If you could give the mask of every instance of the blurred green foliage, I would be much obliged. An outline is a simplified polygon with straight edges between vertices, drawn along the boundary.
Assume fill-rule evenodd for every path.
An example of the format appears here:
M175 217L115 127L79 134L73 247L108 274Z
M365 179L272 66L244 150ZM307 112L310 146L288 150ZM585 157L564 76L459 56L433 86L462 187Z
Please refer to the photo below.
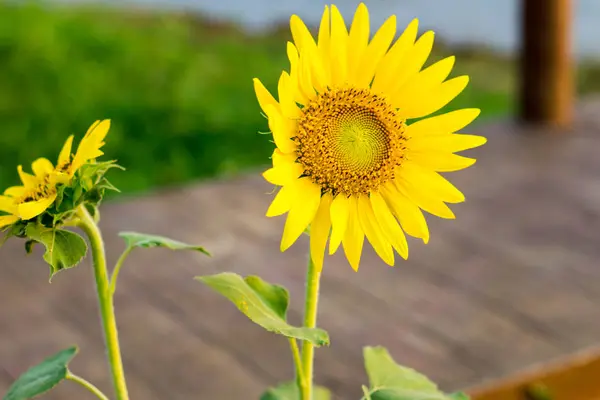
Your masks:
M269 130L254 96L252 78L259 77L269 89L275 89L281 69L288 67L284 43L290 39L287 28L251 36L231 25L213 22L190 14L113 9L97 6L42 6L34 4L14 7L0 1L0 188L17 182L16 164L29 165L38 155L55 159L67 135L74 134L79 139L96 119L111 118L112 126L105 149L108 158L117 159L128 171L111 173L111 180L126 193L185 182L195 179L238 172L249 167L267 164L273 147L269 137L256 132ZM466 73L471 75L471 85L450 107L476 106L482 109L482 119L511 112L514 74L510 60L465 50L457 59L455 75ZM444 45L438 47L431 61L452 53Z
M111 118L113 123L105 149L107 157L118 159L129 171L110 175L116 185L128 192L185 181L201 176L211 176L266 162L272 146L266 136L256 135L259 129L266 130L266 123L257 105L252 88L252 78L259 75L269 87L274 87L280 70L285 61L285 42L276 42L267 38L249 38L232 28L202 24L185 16L133 13L125 14L103 8L43 8L37 5L18 7L0 5L0 186L16 183L16 164L27 164L40 155L55 158L68 135L74 133L79 139L96 119Z

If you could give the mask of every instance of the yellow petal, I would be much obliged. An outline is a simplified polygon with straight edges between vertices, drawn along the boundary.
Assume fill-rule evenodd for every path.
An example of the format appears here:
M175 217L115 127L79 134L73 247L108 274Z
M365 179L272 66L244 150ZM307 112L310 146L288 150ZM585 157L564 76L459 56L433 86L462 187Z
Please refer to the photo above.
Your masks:
M304 169L301 164L297 163L286 163L279 166L275 167L269 169L263 173L263 177L270 183L275 185L284 186L291 183L295 180L302 175Z
M274 106L279 112L279 104L258 78L254 78L253 80L255 92L260 106L264 113L267 114L266 108L269 106Z
M297 118L300 114L300 110L297 105L295 99L296 94L297 96L297 85L294 85L289 75L286 71L283 71L280 77L278 85L278 90L279 102L281 109L283 115L288 118Z
M354 270L357 271L359 267L363 246L365 234L361 227L358 217L358 208L357 199L354 195L349 198L350 203L349 208L347 228L344 234L343 240L342 240L344 252L349 263Z
M396 32L396 16L394 15L388 18L374 36L367 48L365 54L362 58L356 79L356 86L366 88L372 83L377 68L388 50Z
M290 139L292 135L292 129L294 122L284 117L274 106L271 105L266 107L266 115L267 113L269 127L272 133L275 144L283 153L290 153L296 150L296 144Z
M383 186L382 193L389 207L399 221L402 228L406 233L414 237L422 239L425 244L428 243L430 236L428 226L423 214L418 206L404 195L398 191L395 185L389 183Z
M420 120L407 126L407 134L411 137L416 137L422 135L436 135L454 133L464 128L477 118L480 113L480 109L473 108L469 109L462 109Z
M55 186L59 184L65 184L69 182L70 178L69 174L61 172L53 172L49 177L48 182L49 180L49 184Z
M333 200L330 211L331 215L332 228L332 232L329 244L329 255L334 254L337 250L342 241L345 236L349 218L351 201L348 197L342 194L338 194Z
M358 199L358 217L362 228L365 234L375 251L384 262L391 266L394 266L394 255L392 247L388 240L385 237L375 217L371 204L367 195L361 194Z
M28 173L24 172L22 166L20 165L17 167L18 173L22 182L25 187L30 188L37 186L38 182L38 180L35 176Z
M418 31L418 19L413 19L404 31L392 46L377 67L372 86L372 90L377 93L385 93L394 82L399 64L405 59L408 52L414 45Z
M272 156L272 162L274 167L277 167L283 164L296 162L297 156L295 152L289 153L283 153L280 149L276 148L273 153Z
M361 2L358 6L355 13L353 21L350 28L348 39L348 47L352 50L348 52L348 80L351 82L356 82L360 67L360 61L367 47L370 35L369 20L369 15L368 10L365 4Z
M90 127L78 146L78 148L71 164L71 175L80 168L80 167L89 161L94 159L104 154L100 149L105 144L104 140L110 128L110 120L106 119L107 120L97 121Z
M409 144L411 150L420 151L441 151L451 153L458 152L478 147L486 143L487 139L482 136L462 134L438 134L436 135L430 135L420 136L410 139Z
M330 208L332 200L331 193L327 193L321 198L318 210L310 228L310 248L311 258L318 271L321 271L323 266L324 256L325 249L331 226L330 213Z
M313 183L308 177L299 179L294 185L295 195L292 206L288 214L284 228L280 249L283 251L287 250L298 238L304 232L307 227L314 219L320 203L321 195L321 187Z
M324 69L321 55L313 38L303 21L298 16L293 15L290 20L290 26L294 42L299 52L301 59L304 54L308 55L309 66L308 70L314 75L313 79L313 83L318 90L321 90L319 85L323 84L321 78L324 74Z
M27 190L24 186L14 186L6 189L4 192L5 195L10 196L16 198L24 196Z
M29 220L41 214L47 210L54 202L56 198L57 194L53 194L48 197L33 201L22 203L18 205L18 213L19 217L23 220Z
M405 235L397 221L390 210L381 194L374 191L370 193L370 201L376 220L378 223L384 236L402 258L407 259L408 257L408 245Z
M437 152L439 153L427 152L421 152L417 153L411 153L411 161L421 166L434 171L441 172L449 172L458 171L469 167L476 163L476 159L466 157L453 154Z
M418 97L410 99L397 97L392 103L398 107L402 116L407 119L411 119L423 117L438 111L446 105L462 92L466 87L469 81L469 76L462 76L448 80L433 90L427 93L423 93Z
M339 87L345 84L348 78L348 66L347 62L348 42L348 32L343 18L338 9L335 5L331 5L331 41L334 45L330 47L331 55L331 69L336 72L332 74L332 84Z
M87 133L83 136L85 137L91 134L95 128L99 125L101 121L99 120L97 120L91 125L90 126L86 132Z
M407 52L402 62L399 63L398 75L394 86L399 89L404 83L416 75L421 69L429 57L429 55L433 46L433 41L436 35L431 31L427 31L416 41L414 46Z
M266 214L267 217L272 217L281 215L289 211L293 204L295 193L293 182L292 184L284 186L280 189L274 198L267 211Z
M387 84L382 89L384 93L389 93L391 102L395 105L396 98L395 94L411 79L419 72L427 60L433 46L434 32L428 31L422 35L408 51L399 58L391 61L396 67L396 73Z
M454 65L455 60L455 56L450 56L430 66L417 74L398 89L392 96L390 101L394 102L398 99L409 98L415 98L438 87L449 75Z
M17 206L14 198L0 195L0 211L1 211L12 214L16 213L16 210Z
M296 91L295 97L296 101L302 104L307 104L308 100L306 96L299 80L300 69L299 56L297 49L292 42L287 42L287 52L288 58L290 62L290 78L292 82L299 86Z
M44 158L37 158L32 164L32 171L34 172L35 176L41 179L50 174L54 171L54 167L52 163L48 159Z
M315 47L317 46L310 32L300 17L296 15L292 15L290 18L290 27L292 35L294 42L301 53L305 48Z
M465 200L464 194L439 174L426 168L424 168L412 162L407 161L402 164L400 177L405 180L414 187L418 187L418 190L428 194L432 197L436 197L445 202L450 203L459 203Z
M433 197L432 194L425 191L417 185L408 182L404 179L398 178L394 180L397 190L413 202L419 207L430 214L446 219L455 219L455 215L443 201L437 197Z
M288 58L290 62L290 76L295 76L294 72L296 71L298 59L299 57L298 51L294 43L288 41L287 44L286 50Z
M11 225L19 220L19 217L12 215L0 215L0 228L3 228L7 226Z
M300 57L299 61L298 78L298 86L302 92L301 96L309 101L315 98L316 93L315 89L319 91L322 89L322 85L314 78L316 78L313 74L311 64L312 62L310 52L306 51ZM298 96L295 97L299 98Z
M65 165L70 162L71 158L72 143L73 143L74 136L72 135L68 137L62 148L57 161L57 165Z
M325 6L323 15L322 16L318 34L318 51L323 64L324 77L327 83L331 81L331 68L330 45L331 40L330 21L330 16L329 7Z

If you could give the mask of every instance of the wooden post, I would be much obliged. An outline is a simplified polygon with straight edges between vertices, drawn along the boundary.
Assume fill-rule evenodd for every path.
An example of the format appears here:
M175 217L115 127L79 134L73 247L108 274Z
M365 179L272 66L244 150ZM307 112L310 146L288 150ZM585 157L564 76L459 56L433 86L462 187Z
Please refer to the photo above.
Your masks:
M519 111L521 120L528 123L547 124L557 125L563 127L569 126L572 121L574 96L573 90L574 82L571 48L571 38L572 4L571 0L521 0L522 12L521 18L522 34Z

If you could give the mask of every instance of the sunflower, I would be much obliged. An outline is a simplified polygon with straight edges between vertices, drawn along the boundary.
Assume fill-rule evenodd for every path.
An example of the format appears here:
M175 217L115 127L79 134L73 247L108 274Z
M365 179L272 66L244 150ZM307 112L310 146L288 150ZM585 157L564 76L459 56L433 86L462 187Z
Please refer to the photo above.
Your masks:
M39 158L32 163L33 174L26 173L20 165L17 169L22 185L9 187L0 198L0 229L21 220L29 220L38 216L52 206L58 196L57 185L69 183L76 172L81 166L104 154L100 149L104 144L104 140L110 127L110 120L104 120L95 122L88 130L78 147L75 156L71 154L73 136L68 137L59 155L56 167L47 158Z
M423 69L433 45L434 35L430 30L417 38L418 20L413 20L395 42L396 18L391 15L370 40L368 7L360 3L349 30L336 6L325 7L316 42L300 18L294 14L290 21L293 43L286 44L291 71L283 71L278 82L278 101L273 97L258 79L254 79L255 91L260 105L267 117L276 147L272 158L273 166L262 175L267 181L280 187L267 212L267 216L287 215L281 242L281 252L290 247L306 229L310 226L310 254L317 268L322 268L325 250L329 240L329 254L335 253L341 244L351 267L358 270L365 236L384 263L394 265L395 252L405 259L409 256L406 234L429 242L429 231L422 210L447 220L455 217L447 204L465 201L464 195L439 173L459 170L471 166L476 161L453 153L483 145L487 140L479 136L456 133L474 120L480 111L476 109L462 109L426 118L446 105L468 85L468 76L447 79L454 64L454 57L448 57Z

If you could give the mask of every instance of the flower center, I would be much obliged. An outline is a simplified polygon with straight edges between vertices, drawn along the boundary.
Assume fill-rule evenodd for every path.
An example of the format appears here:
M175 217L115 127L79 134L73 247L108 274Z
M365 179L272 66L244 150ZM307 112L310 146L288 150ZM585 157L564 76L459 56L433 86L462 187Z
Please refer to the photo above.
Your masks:
M341 193L348 195L363 193L367 194L394 178L394 171L401 163L405 148L405 121L399 118L393 108L380 96L373 94L367 89L346 88L342 89L329 90L321 94L304 108L298 123L298 133L294 139L297 144L298 162L303 165L305 175L309 177L325 191L330 191L334 194Z
M32 201L36 201L50 196L56 193L56 187L50 183L49 175L46 175L37 186L29 190L19 199L17 199L17 203L23 203Z

